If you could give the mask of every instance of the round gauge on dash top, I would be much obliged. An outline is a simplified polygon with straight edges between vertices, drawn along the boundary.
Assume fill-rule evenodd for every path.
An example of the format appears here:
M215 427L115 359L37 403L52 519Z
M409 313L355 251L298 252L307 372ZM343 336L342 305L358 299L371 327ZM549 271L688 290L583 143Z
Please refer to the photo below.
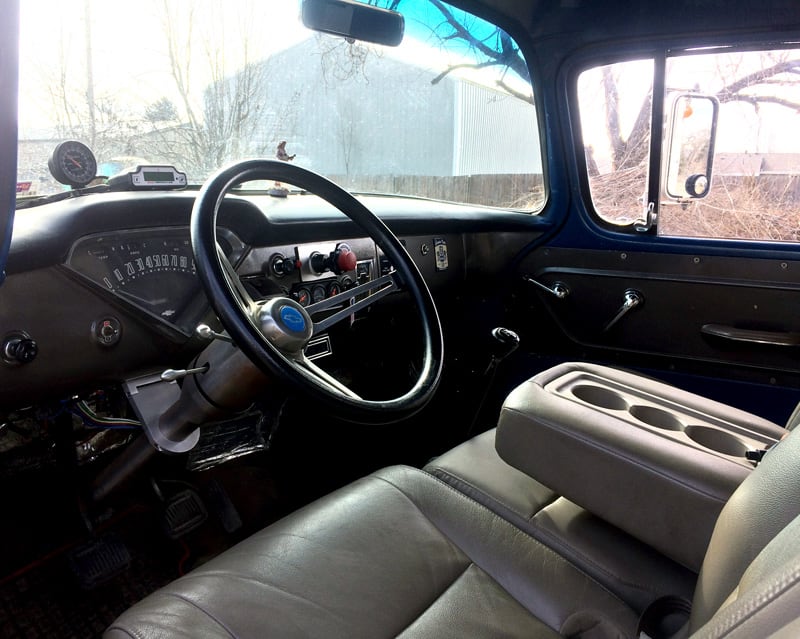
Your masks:
M48 161L48 168L55 179L59 182L75 188L81 188L87 185L96 177L97 169L97 162L91 150L81 142L70 140L57 145Z

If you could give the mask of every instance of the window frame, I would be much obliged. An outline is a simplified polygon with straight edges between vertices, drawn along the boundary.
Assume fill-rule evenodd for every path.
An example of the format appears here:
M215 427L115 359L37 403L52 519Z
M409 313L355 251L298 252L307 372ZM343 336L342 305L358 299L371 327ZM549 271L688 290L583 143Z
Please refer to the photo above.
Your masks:
M565 99L572 139L581 213L591 226L613 234L631 237L656 237L662 243L710 243L723 248L727 245L740 246L747 244L773 247L777 244L795 248L800 242L743 238L731 238L664 236L658 234L658 223L664 166L663 149L666 138L664 116L667 107L666 82L666 62L671 58L718 53L741 53L800 49L800 40L775 40L775 33L764 34L754 34L736 42L725 36L709 38L701 43L689 38L666 39L644 43L637 41L625 41L588 48L573 55L568 59L562 74L561 86L566 89ZM650 144L646 190L649 204L653 204L651 220L639 219L626 224L616 224L606 219L597 211L592 196L581 121L578 79L583 72L603 66L646 59L653 60L653 96L651 116Z

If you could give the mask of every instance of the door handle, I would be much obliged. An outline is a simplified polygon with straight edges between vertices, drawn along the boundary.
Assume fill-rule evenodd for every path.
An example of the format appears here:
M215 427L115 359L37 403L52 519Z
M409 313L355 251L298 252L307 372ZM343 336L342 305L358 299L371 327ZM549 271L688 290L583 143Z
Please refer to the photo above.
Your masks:
M740 329L734 327L718 324L706 324L701 327L701 333L728 340L738 342L779 346L800 346L800 333L796 332L780 332Z

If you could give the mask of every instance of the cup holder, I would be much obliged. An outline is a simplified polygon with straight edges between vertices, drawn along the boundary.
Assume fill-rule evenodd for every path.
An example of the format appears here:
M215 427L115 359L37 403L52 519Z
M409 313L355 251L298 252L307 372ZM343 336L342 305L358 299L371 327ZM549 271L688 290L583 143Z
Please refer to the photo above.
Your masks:
M665 410L656 407L644 405L635 405L630 408L630 414L640 421L654 427L666 430L675 431L679 431L683 429L683 425L681 421L671 413Z
M705 447L723 454L739 457L745 457L748 448L743 442L736 437L724 431L710 427L698 425L690 425L685 428L685 434L695 442Z
M601 408L612 410L628 410L628 404L622 396L615 391L599 386L585 384L572 387L572 394L583 401Z

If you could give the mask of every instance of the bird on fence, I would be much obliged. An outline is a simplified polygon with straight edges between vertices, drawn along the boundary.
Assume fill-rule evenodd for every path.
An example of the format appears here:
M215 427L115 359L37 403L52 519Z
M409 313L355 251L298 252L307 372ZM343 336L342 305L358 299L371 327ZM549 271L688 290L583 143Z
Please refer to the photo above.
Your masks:
M279 160L286 161L292 161L296 156L296 154L289 155L286 150L286 141L280 141L277 147L276 156Z
M276 156L279 160L288 162L293 160L296 156L296 154L289 155L285 149L287 143L285 140L279 142L276 151ZM279 181L275 181L274 188L270 189L270 194L279 197L287 197L288 192Z

